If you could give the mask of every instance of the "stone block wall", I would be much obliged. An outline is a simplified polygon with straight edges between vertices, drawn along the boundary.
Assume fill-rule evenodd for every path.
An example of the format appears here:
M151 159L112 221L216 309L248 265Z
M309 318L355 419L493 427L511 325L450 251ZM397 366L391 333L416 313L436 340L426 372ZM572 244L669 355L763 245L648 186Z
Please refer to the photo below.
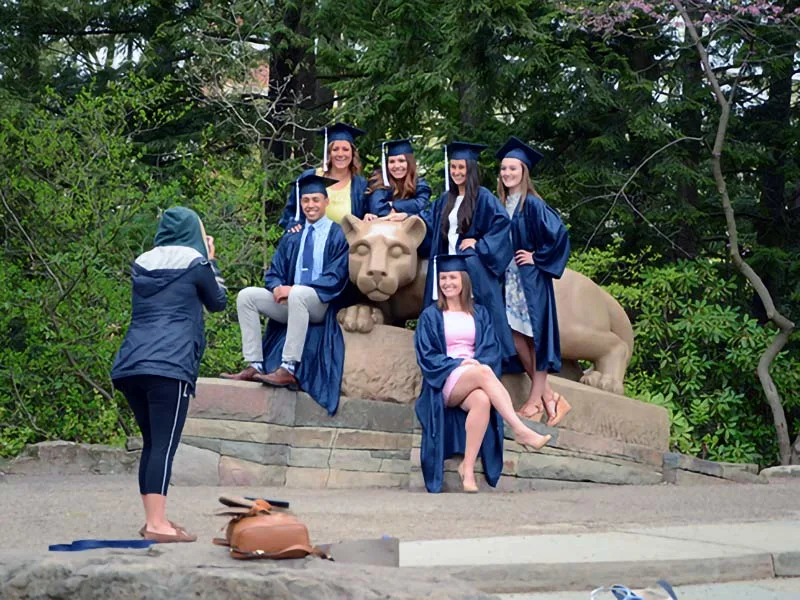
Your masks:
M197 397L192 402L173 470L175 483L179 485L279 486L313 488L392 487L407 488L409 479L411 446L414 417L412 408L407 405L343 398L336 416L331 417L305 393L264 387L258 384L202 378L198 383Z
M214 379L201 379L189 412L173 473L175 485L280 486L315 488L376 487L424 489L419 464L420 437L412 405L342 397L338 413L332 418L306 394L265 387L258 384ZM541 452L528 452L514 442L508 429L505 447L505 470L499 486L503 491L591 484L645 484L661 482L662 457L667 441L660 408L618 397L607 407L585 407L586 401L574 394L570 396L576 415L565 418L566 426L572 418L574 428L552 429L534 423L539 432L551 432L555 440ZM623 425L614 430L608 411L624 408L640 417L635 429ZM456 471L459 458L446 463L446 489L461 489ZM591 432L593 419L605 435ZM632 443L629 438L650 443ZM581 412L590 417L581 419Z

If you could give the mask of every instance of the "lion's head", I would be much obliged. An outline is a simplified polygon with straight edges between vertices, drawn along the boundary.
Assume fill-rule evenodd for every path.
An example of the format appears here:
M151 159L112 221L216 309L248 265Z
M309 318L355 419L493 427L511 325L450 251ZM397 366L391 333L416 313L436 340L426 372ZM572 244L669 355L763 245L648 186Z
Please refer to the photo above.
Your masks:
M423 220L417 216L412 216L403 221L390 221L383 219L365 222L351 215L347 215L341 224L350 247L349 268L350 278L364 295L374 301L384 301L390 298L396 291L412 282L416 277L418 261L417 249L425 237L426 226Z

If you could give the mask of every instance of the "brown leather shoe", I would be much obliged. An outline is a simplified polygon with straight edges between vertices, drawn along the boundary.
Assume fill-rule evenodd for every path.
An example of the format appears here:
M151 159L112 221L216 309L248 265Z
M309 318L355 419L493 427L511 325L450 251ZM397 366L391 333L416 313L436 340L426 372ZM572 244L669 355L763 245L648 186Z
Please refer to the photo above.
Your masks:
M176 533L171 535L169 534L161 534L152 532L148 530L145 530L144 539L153 541L159 543L182 543L194 542L197 540L197 536L189 533L182 529L176 528Z
M174 522L170 521L168 521L173 528L177 530L184 530L185 532L185 528L178 524ZM147 532L147 524L145 523L140 529L138 532L141 537L144 537L146 532Z
M258 381L253 376L261 374L257 369L251 366L249 366L244 369L238 373L234 374L228 373L221 373L220 377L224 379L246 381Z
M275 387L285 387L291 390L295 391L299 390L299 384L295 376L283 367L281 367L268 374L259 374L255 376L253 380Z

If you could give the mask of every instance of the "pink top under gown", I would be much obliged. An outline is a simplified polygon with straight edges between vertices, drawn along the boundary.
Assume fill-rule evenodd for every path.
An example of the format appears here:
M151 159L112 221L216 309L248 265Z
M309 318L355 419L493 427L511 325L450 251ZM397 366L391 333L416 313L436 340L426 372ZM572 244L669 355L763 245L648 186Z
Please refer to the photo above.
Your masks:
M443 311L444 329L447 355L452 358L474 358L475 348L475 321L471 314L459 311ZM443 388L443 397L446 403L459 378L471 365L457 367L451 372L447 379Z

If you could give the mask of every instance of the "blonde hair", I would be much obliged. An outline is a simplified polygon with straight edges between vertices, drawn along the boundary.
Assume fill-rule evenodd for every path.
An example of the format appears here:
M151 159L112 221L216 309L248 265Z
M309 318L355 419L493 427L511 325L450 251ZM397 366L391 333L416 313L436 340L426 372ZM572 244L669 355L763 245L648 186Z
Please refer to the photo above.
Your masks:
M461 271L460 273L461 277L462 289L459 296L461 301L462 311L472 315L474 314L474 303L472 295L472 286L470 277L467 272ZM449 310L448 306L447 299L442 292L441 287L438 288L439 293L437 303L438 308L442 311ZM438 287L439 285L438 279L435 283Z
M523 173L521 182L519 210L522 210L526 198L529 193L541 198L533 184L528 167L524 162L520 161ZM498 175L497 185L498 197L505 206L509 195L508 188L502 183L502 179Z

